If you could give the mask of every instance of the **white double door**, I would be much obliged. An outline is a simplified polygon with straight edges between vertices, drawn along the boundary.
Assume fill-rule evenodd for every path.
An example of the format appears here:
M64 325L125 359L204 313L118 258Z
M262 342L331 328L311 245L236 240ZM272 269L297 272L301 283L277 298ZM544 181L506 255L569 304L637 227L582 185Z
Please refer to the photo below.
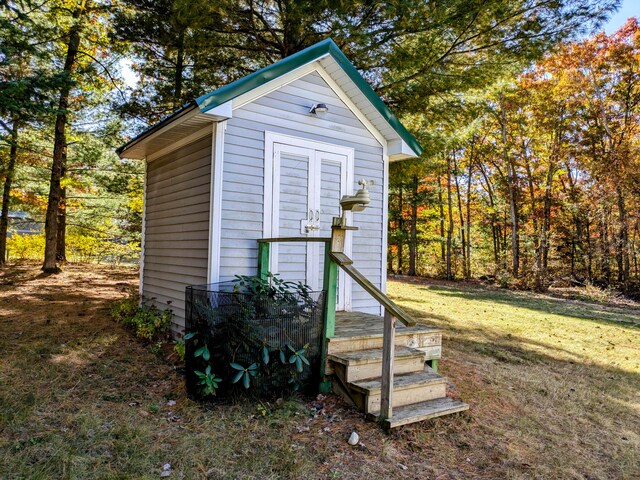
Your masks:
M264 237L331 237L332 218L340 215L339 202L342 196L351 193L353 182L353 149L310 141L298 138L272 134L267 136L265 182L265 208L271 212L265 215ZM307 283L313 290L322 290L324 269L324 243L314 242L284 242L271 244L270 271L278 274L284 280ZM351 285L343 272L339 272L337 310L350 310L351 300ZM348 237L345 252L350 255L351 242Z

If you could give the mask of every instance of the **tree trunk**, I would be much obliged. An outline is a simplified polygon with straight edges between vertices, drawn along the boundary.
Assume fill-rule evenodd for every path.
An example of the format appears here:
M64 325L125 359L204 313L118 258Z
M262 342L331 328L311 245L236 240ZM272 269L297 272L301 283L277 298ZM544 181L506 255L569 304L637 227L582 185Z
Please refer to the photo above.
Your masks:
M569 194L569 198L571 202L572 210L573 230L571 240L571 256L570 260L571 266L571 278L577 278L578 276L576 266L579 246L582 246L582 224L580 214L576 209L577 201L577 197L576 188L570 164L566 162L565 166L570 189ZM584 259L581 259L581 263L584 264ZM586 275L590 278L590 272ZM591 255L589 251L587 255Z
M542 281L541 278L542 262L541 241L538 223L538 218L537 203L535 195L535 182L530 163L525 154L525 168L527 175L527 181L533 230L534 248L534 253L535 257L533 270L535 289L540 290Z
M441 258L441 265L444 266L446 265L446 258L445 235L445 221L444 204L442 192L442 180L439 175L437 179L438 185L439 211L440 223L440 236Z
M552 192L553 178L555 171L554 163L550 161L548 168L545 190L543 212L543 218L541 227L539 244L541 252L541 258L540 269L537 277L536 288L540 290L546 290L547 286L548 266L548 257L550 245L550 237L551 208Z
M174 78L174 109L177 109L183 106L182 95L184 65L185 47L184 48L185 32L183 28L178 36L176 67Z
M500 232L502 236L502 240L501 251L503 252L502 259L502 269L506 271L508 267L507 255L508 245L508 230L507 226L509 223L508 212L505 210L503 213L503 218L502 225L504 225L504 228L500 227Z
M507 170L507 179L509 195L509 201L511 229L512 268L512 273L515 278L519 277L520 254L519 249L519 226L517 196L517 178L515 166L509 154L508 149L506 123L506 114L503 108L501 110L501 130L503 146L503 155Z
M497 271L500 267L500 259L501 245L500 241L501 235L501 230L498 224L498 219L494 197L493 190L484 166L480 161L479 164L479 169L483 179L485 180L485 189L488 195L491 209L490 217L493 245L495 268L494 274L497 274Z
M19 129L15 118L12 123L11 136L11 142L9 156L9 160L5 172L5 176L2 199L2 208L0 218L0 265L4 265L7 257L7 251L6 247L7 243L8 221L9 208L10 204L10 196L17 158L17 145Z
M472 180L473 166L474 162L473 155L469 162L467 182L466 209L466 234L467 242L466 246L467 248L466 257L467 264L466 271L467 275L467 280L470 280L472 276L471 265L471 238L470 234L471 226L471 194Z
M79 50L81 26L79 18L84 12L84 5L73 13L75 24L70 28L65 61L63 70L66 80L60 90L54 133L54 144L49 193L45 224L45 246L43 271L47 273L55 273L59 271L56 260L58 233L58 212L60 204L61 192L60 184L61 180L64 160L66 156L67 146L66 134L67 116L69 105L69 99L72 83L72 73L75 66Z
M448 221L446 253L446 275L448 280L453 280L452 255L452 241L454 225L453 222L452 197L451 180L451 161L449 156L447 156L447 197L448 217Z
M397 273L401 275L403 274L403 256L404 244L403 240L404 236L404 227L403 204L403 188L401 183L399 189L399 214L398 227L399 231L398 240L398 248L397 269Z
M454 170L453 175L455 180L455 184L459 218L460 224L460 228L461 250L463 266L463 276L467 281L469 278L467 267L467 260L466 256L467 252L465 222L460 189L458 175L458 166L456 158L454 153L453 159L454 165Z
M619 214L619 223L620 223L617 242L618 274L618 280L622 287L623 291L627 291L629 288L630 263L629 258L629 244L627 218L627 212L624 195L622 188L618 185L616 188L618 212Z
M393 244L390 242L388 243L387 260L387 273L390 274L394 274L393 262L392 247ZM392 231L392 225L390 220L387 221L388 225L387 231L390 232Z
M607 219L608 215L608 209L603 209L601 221L601 272L608 286L610 284L611 280L610 254L609 250L608 227L608 223Z
M57 228L56 251L56 258L58 262L66 262L66 187L60 187L60 199L57 218ZM66 155L62 162L61 175L61 179L64 179L66 172Z
M548 268L548 258L550 247L550 236L551 214L552 197L553 177L555 173L555 166L551 163L549 166L547 174L547 180L545 188L544 206L543 213L543 219L541 235L541 245L543 254L542 257L543 275L546 276Z
M640 221L637 221L635 225L631 244L632 248L632 261L634 268L634 275L638 280L639 274L639 266L637 250L638 228Z
M586 229L587 257L587 274L589 282L593 284L593 255L591 239L591 222L588 216L587 218L585 227Z
M412 276L416 276L416 265L417 243L417 233L418 189L418 176L412 176L412 188L411 211L411 219L409 249L409 268L408 275Z

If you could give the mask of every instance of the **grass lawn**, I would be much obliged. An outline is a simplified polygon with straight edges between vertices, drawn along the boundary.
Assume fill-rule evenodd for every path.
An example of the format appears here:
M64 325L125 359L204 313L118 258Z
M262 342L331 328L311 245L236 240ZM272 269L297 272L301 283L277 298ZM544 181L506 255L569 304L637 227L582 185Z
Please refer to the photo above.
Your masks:
M69 265L60 276L41 276L35 264L8 267L0 277L0 478L159 478L163 463L171 463L171 478L357 478L630 478L640 478L640 327L628 322L640 322L640 307L610 305L454 284L390 282L389 293L415 317L445 328L441 370L450 377L457 395L472 405L468 413L401 428L387 435L335 396L317 400L290 400L273 404L199 405L186 398L179 373L108 317L108 305L136 284L136 273L130 269ZM353 429L359 431L362 445L350 448L345 441Z

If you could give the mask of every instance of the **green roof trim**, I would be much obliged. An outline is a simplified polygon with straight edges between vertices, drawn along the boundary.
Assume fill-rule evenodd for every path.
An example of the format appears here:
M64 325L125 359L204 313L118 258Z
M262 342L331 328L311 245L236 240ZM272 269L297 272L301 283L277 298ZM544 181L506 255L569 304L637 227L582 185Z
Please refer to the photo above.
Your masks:
M196 107L203 113L227 102L302 66L315 61L330 54L348 76L399 136L418 157L424 151L415 138L402 124L395 116L334 42L328 38L277 62L196 99L143 132L116 150L119 155L132 146L174 120L178 117Z
M326 39L305 49L214 91L197 98L196 102L203 113L210 110L287 73L327 55L331 55L354 83L382 116L418 157L422 152L422 148L416 139L407 130L381 99L334 42L330 39Z

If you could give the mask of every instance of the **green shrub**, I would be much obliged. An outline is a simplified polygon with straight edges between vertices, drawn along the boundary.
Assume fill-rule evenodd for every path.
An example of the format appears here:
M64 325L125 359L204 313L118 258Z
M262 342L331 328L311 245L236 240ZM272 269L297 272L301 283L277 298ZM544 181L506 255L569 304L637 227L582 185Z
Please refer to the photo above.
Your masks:
M180 337L175 340L173 348L174 351L177 355L180 362L184 362L186 353L186 348L185 341L184 337Z
M105 261L117 264L128 258L138 258L140 253L140 244L136 242L122 243L114 242L99 236L82 235L76 232L68 232L66 236L66 252L68 260L76 262L101 262ZM43 260L45 240L44 234L25 235L15 234L7 239L8 258L23 260Z
M314 355L318 358L318 346L314 347L307 343L303 345L291 345L305 332L311 328L312 318L319 304L312 296L310 287L301 283L287 282L270 273L267 278L256 276L236 276L231 292L225 292L224 308L212 308L207 297L196 296L192 299L193 321L182 340L187 346L187 383L190 393L197 397L216 396L219 386L221 395L234 395L251 389L250 395L261 396L281 395L299 391L312 376L311 363ZM317 324L318 336L321 324Z
M132 295L117 302L112 306L111 311L112 318L122 324L131 328L135 333L137 337L149 342L166 339L170 330L172 322L173 314L171 309L161 310L154 305L147 304L140 301L138 295Z
M16 258L22 260L40 260L43 258L45 245L45 239L44 234L29 235L13 234L7 240L7 247L9 258Z

